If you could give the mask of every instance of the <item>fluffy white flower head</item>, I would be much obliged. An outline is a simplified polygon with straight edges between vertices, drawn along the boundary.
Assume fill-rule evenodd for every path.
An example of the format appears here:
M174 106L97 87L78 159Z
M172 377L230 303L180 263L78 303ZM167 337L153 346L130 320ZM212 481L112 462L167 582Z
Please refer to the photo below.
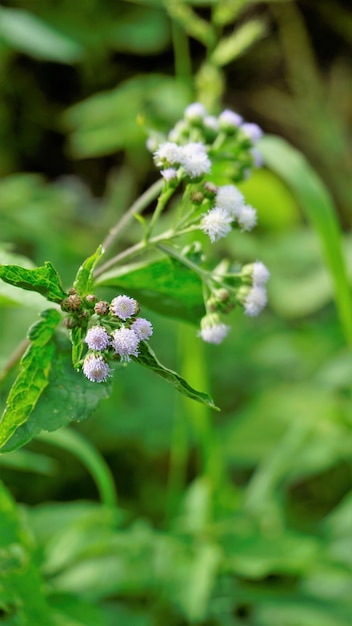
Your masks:
M245 200L243 194L233 185L225 185L218 188L216 195L216 206L217 206L227 211L232 218L233 219L238 217L244 206Z
M168 182L176 179L177 177L177 170L174 168L166 168L165 170L161 170L160 172L164 179Z
M200 142L192 142L180 147L181 153L181 159L180 161L186 174L191 178L198 178L210 172L211 166L211 162L208 156L204 145Z
M267 303L267 295L265 287L263 286L254 285L249 291L244 303L245 314L251 317L257 316L265 306Z
M139 340L147 340L151 336L153 332L153 328L151 323L150 321L143 318L138 318L132 323L131 328L135 333L137 336Z
M120 295L113 299L111 303L111 312L118 317L124 321L129 318L133 315L138 312L139 307L136 300L125 295Z
M110 343L110 338L107 332L103 327L99 326L94 326L88 330L84 341L87 343L89 349L101 351L106 349Z
M110 373L110 369L108 365L102 356L92 354L88 354L85 359L83 365L83 372L88 379L92 382L98 382L98 383L106 381Z
M201 121L207 113L206 109L205 108L201 103L196 102L191 104L185 109L184 113L184 117L186 120L193 121Z
M253 123L244 123L241 125L241 129L254 144L263 136L263 132L262 130L257 124Z
M244 119L238 114L229 109L225 109L219 116L219 120L220 128L227 129L235 128L240 126Z
M169 165L180 164L182 155L182 150L180 146L173 142L169 141L161 144L154 154L155 163L158 167L162 167L165 165Z
M205 342L213 344L220 344L224 339L227 335L231 327L220 322L219 316L215 314L213 315L209 315L204 317L201 322L201 329L198 334Z
M263 286L268 280L270 276L270 273L265 264L260 261L256 261L253 265L253 270L252 275L253 285L256 286Z
M121 360L130 361L130 355L138 356L138 349L139 339L137 335L134 330L122 327L122 328L115 330L112 334L112 345L116 354L120 355Z
M217 132L218 132L219 128L219 124L218 119L214 116L210 115L206 115L203 120L204 127L212 131Z
M231 226L232 218L227 211L223 208L216 206L203 216L201 223L201 228L209 237L212 243L226 236L231 230Z
M237 219L242 231L250 231L256 225L257 221L257 217L256 210L249 205L245 205L239 213Z

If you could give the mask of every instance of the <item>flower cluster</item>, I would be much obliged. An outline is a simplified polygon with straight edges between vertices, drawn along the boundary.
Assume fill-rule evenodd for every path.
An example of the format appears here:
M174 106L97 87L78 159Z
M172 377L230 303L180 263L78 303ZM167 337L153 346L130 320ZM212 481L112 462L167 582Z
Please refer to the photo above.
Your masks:
M226 109L217 116L210 115L201 103L196 102L189 105L185 110L182 119L178 121L165 138L155 134L150 136L147 142L148 149L154 153L154 161L166 181L170 182L184 177L193 180L198 180L211 173L212 162L226 161L232 178L235 183L247 177L252 167L258 167L262 165L262 158L256 146L263 133L257 124L245 122L241 116L230 109Z
M175 186L182 182L192 185L187 197L185 217L180 212L182 229L199 229L207 235L212 243L224 238L236 227L243 232L251 231L257 225L257 214L255 208L248 204L237 185L248 177L252 168L262 166L262 158L257 145L263 134L261 128L256 124L246 122L238 113L226 108L218 116L210 115L201 103L195 101L185 109L182 119L178 121L165 138L160 139L160 135L149 138L147 145L154 155L154 161L164 179L166 186ZM257 262L223 274L215 271L204 286L206 315L202 318L198 335L207 343L220 344L230 331L230 327L222 319L222 315L229 313L237 304L243 307L245 315L252 317L257 316L267 303L266 283L270 273L262 262ZM214 184L225 171L229 184L220 185Z
M150 321L138 316L140 308L136 300L126 295L119 295L109 303L105 301L99 301L94 297L92 304L94 308L88 313L89 320L86 324L87 329L84 341L88 349L82 364L83 373L91 382L105 382L111 374L111 369L109 364L110 360L130 361L132 356L138 357L140 342L149 339L154 331ZM65 302L66 311L71 312L70 322L66 324L68 328L74 328L74 322L77 318L79 323L82 319L82 313L77 309L69 309ZM77 304L79 296L77 296L73 304Z

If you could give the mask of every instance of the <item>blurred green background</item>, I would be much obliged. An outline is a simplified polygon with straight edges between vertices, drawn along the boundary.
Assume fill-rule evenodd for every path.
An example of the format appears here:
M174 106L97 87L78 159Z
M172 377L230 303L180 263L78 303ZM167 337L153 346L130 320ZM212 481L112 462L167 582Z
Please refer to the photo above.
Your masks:
M241 186L248 201L258 209L259 225L251 235L235 233L218 245L214 255L234 257L243 263L260 259L270 268L269 306L257 319L245 318L239 310L231 314L232 332L221 346L202 345L194 327L142 308L154 325L153 346L165 364L180 371L194 387L209 391L222 410L218 414L181 397L151 373L133 364L119 371L113 393L87 421L59 435L42 436L22 450L0 456L0 474L5 486L0 493L0 623L16 626L188 626L349 626L352 610L351 354L347 302L330 261L337 242L329 239L329 219L322 227L327 202L341 228L339 244L352 277L352 252L350 228L352 171L348 142L350 123L352 18L345 0L255 2L251 0L143 0L135 1L87 0L79 5L68 0L2 1L0 9L0 262L39 265L50 259L69 287L82 260L94 251L112 224L158 176L145 146L147 128L166 130L181 116L184 106L201 97L209 107L229 107L300 150L310 164L303 177L295 176L288 155L279 168L274 158ZM41 303L1 286L0 372L41 310ZM16 371L12 370L2 377L2 404ZM140 231L133 224L121 245L132 243Z

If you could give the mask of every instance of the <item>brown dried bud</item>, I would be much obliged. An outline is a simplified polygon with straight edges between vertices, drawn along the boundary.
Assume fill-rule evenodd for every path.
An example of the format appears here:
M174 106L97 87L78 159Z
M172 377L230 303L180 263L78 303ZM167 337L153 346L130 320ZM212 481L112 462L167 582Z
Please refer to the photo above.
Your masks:
M81 309L82 305L82 299L76 294L71 294L61 302L61 306L62 310L66 312L77 311Z
M107 315L109 312L109 303L105 301L100 301L96 303L94 309L96 314L103 316L103 315Z
M196 191L192 193L191 194L191 201L195 204L201 204L204 198L204 194L200 191Z
M68 317L64 319L63 323L66 328L71 329L77 326L78 324L78 320L72 317Z
M97 301L97 297L93 294L88 294L87 296L86 294L85 300L89 307L92 309Z
M213 198L216 194L218 190L218 187L213 183L209 181L206 181L203 186L204 192L206 197L211 198Z

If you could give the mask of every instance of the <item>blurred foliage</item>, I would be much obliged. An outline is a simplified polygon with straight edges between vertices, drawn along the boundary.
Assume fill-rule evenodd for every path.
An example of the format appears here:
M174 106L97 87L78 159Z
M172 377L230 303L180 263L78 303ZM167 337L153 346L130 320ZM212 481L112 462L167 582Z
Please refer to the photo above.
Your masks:
M219 257L229 249L242 263L258 256L270 267L269 309L254 321L233 311L233 332L221 346L202 346L192 326L149 311L160 356L198 386L209 387L222 412L210 417L208 409L176 395L170 387L134 365L120 370L110 398L102 401L91 420L76 425L71 437L63 431L32 443L24 450L1 455L0 526L0 622L9 626L178 626L197 623L206 626L349 626L351 611L351 547L352 360L333 302L340 302L331 262L338 245L344 248L351 280L351 239L347 229L350 213L350 168L347 141L350 112L347 61L352 37L347 2L211 0L141 0L137 1L86 0L81 11L69 0L3 1L0 11L0 174L1 264L11 258L30 268L51 260L69 287L80 264L155 175L145 144L145 128L165 129L177 119L184 106L201 93L215 106L221 95L228 106L286 138L301 149L329 189L337 207L336 217L347 230L339 244L326 223L322 249L318 222L309 222L314 203L307 197L303 177L276 168L260 170L242 186L247 199L258 209L259 225L255 236L235 233L219 244ZM20 292L1 282L0 371L5 372L2 391L4 399L16 370L16 350L43 305L40 294ZM137 224L124 235L126 244L133 242ZM136 289L143 282L135 268ZM223 31L223 44L217 43L217 32ZM160 284L161 294L170 296L165 285ZM116 506L112 474L119 498ZM318 202L315 215L322 219Z

